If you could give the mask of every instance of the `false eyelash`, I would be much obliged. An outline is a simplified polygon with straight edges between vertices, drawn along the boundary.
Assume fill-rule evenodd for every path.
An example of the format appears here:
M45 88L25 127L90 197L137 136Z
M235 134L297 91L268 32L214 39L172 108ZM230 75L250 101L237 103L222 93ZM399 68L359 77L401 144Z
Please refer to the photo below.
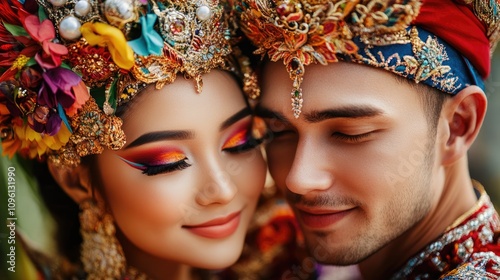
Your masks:
M149 176L156 175L162 173L166 173L184 169L190 166L192 165L186 162L187 158L176 162L166 164L154 165L149 165L140 163L136 163L125 159L121 157L119 158L121 159L132 167L141 170L143 174L145 174Z
M163 173L168 173L179 170L182 170L186 168L191 166L191 164L187 163L185 158L184 160L179 161L172 163L158 165L150 166L145 165L142 169L142 173L148 176L151 176Z

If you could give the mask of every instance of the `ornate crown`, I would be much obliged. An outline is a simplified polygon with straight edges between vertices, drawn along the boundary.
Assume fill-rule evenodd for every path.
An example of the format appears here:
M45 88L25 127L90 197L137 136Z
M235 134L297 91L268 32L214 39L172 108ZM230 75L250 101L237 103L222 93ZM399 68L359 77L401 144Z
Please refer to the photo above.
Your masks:
M127 102L148 84L155 84L157 89L174 81L179 73L193 79L198 93L202 90L202 75L215 67L234 71L242 78L244 91L253 98L260 94L247 60L236 48L233 53L234 22L229 22L228 9L217 0L199 0L191 1L169 0L162 1L144 0L9 0L0 2L0 75L0 134L4 154L11 156L18 152L31 158L47 156L53 163L71 166L77 165L83 156L100 153L106 148L117 150L125 144L125 136L121 128L122 122L114 114L117 107Z
M292 97L292 108L295 118L299 117L303 102L303 95L301 86L306 66L312 63L319 63L325 65L341 60L350 61L382 68L415 81L424 83L448 93L454 94L467 85L482 83L475 68L479 68L482 76L489 71L490 46L494 46L500 35L500 17L498 1L467 0L465 1L439 0L237 0L232 0L233 10L238 14L240 27L257 48L255 54L268 55L271 61L282 60L293 82ZM472 61L474 68L469 64L468 59Z

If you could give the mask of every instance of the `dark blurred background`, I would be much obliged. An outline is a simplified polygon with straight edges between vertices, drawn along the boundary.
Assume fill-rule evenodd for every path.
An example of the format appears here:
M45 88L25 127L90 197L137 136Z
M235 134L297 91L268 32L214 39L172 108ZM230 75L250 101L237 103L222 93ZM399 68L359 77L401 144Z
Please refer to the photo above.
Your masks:
M500 210L500 48L497 48L492 61L492 70L489 78L486 83L485 91L489 101L486 119L479 135L469 152L469 165L472 178L481 182L491 196L493 202L498 210Z

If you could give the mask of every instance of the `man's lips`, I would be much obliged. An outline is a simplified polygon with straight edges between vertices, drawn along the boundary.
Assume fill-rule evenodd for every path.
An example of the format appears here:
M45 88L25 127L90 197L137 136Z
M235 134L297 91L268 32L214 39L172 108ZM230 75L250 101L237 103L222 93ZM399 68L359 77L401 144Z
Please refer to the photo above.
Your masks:
M241 215L241 210L228 215L224 217L217 218L200 224L192 225L185 225L182 227L197 235L210 238L223 238L228 236L234 233L238 227L240 221Z
M305 208L297 207L297 217L306 227L314 229L320 229L325 228L339 221L351 213L355 208L338 209L338 210L315 208Z

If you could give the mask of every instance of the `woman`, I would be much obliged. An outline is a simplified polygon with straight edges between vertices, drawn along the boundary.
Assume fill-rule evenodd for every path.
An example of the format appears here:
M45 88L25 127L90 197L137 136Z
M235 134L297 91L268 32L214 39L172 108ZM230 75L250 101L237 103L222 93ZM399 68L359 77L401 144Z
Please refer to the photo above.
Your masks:
M242 81L247 94L254 95L258 92L252 75L240 55L233 59L226 20L222 5L216 1L129 1L107 0L100 4L91 0L67 1L63 0L23 1L2 1L1 40L4 44L2 66L7 68L0 77L0 104L3 150L8 156L16 153L46 161L54 181L80 208L81 251L74 225L77 218L64 203L64 199L41 178L43 193L48 205L63 223L59 228L60 250L71 265L63 261L51 272L46 271L46 278L75 276L90 279L198 279L208 276L195 269L222 269L234 263L241 253L246 231L264 183L266 167L258 147L265 128L256 120L252 120L250 107L243 96L238 81Z

